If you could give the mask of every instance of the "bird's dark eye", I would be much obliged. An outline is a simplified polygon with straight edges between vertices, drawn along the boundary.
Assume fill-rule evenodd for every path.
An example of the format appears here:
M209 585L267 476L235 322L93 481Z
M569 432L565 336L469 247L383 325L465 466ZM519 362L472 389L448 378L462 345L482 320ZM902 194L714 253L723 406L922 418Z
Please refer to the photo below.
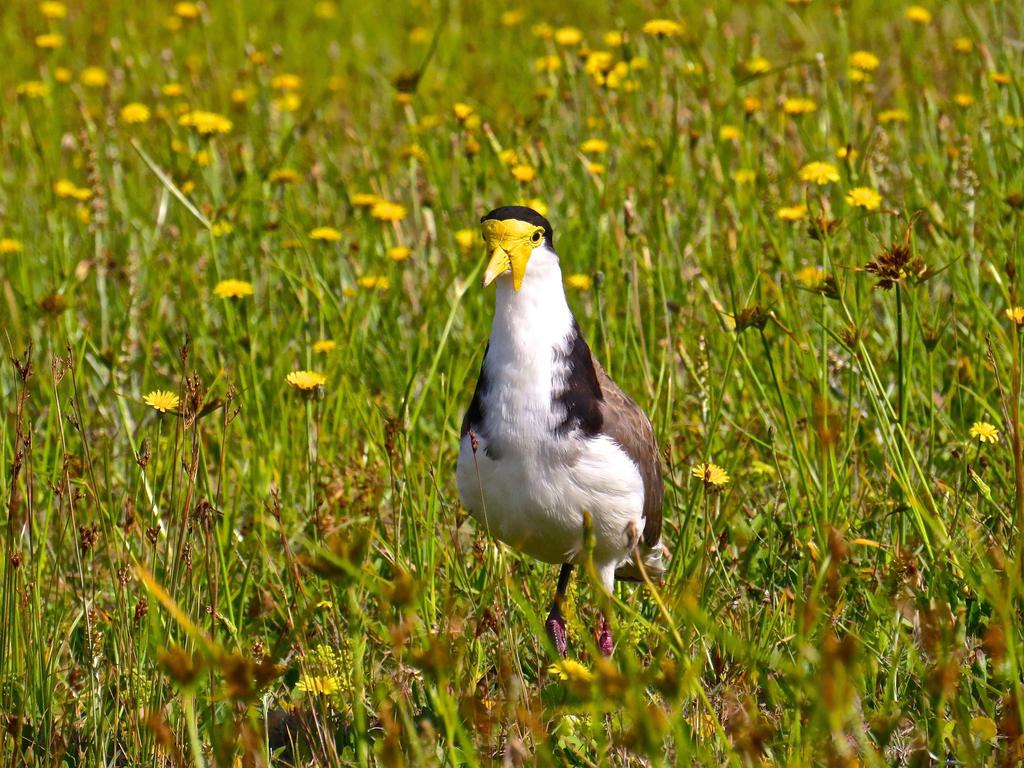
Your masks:
M533 243L536 244L541 243L542 235L540 231L535 231L531 238Z

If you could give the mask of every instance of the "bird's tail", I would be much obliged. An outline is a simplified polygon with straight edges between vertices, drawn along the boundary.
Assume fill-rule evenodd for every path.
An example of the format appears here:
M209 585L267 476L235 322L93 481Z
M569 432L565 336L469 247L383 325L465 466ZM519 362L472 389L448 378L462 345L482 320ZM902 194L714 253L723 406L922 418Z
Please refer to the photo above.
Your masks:
M653 548L648 546L641 540L634 551L634 555L624 562L616 569L615 576L618 580L641 582L645 581L640 566L652 582L659 583L663 581L666 568L666 561L671 554L660 540Z

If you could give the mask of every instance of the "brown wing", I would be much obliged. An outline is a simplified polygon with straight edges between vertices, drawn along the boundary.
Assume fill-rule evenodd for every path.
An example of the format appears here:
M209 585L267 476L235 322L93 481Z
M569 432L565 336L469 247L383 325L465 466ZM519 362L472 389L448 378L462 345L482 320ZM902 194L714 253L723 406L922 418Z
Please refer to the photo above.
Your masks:
M595 358L593 363L603 397L600 407L603 418L601 431L613 438L639 467L645 490L644 506L645 524L642 541L649 547L654 547L660 540L662 525L663 487L659 453L652 425L645 413L606 373Z

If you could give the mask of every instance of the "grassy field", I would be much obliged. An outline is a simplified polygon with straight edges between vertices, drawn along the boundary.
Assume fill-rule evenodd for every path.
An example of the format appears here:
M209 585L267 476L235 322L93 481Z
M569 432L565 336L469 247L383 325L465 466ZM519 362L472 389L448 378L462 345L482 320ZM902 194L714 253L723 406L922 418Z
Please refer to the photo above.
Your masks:
M0 10L0 338L0 499L0 764L110 766L321 764L438 765L1016 765L1024 758L1024 465L1021 454L1022 227L1024 216L1024 8L1017 2L646 2L490 3L442 0L397 3L4 1ZM494 291L481 290L480 215L498 205L524 202L551 218L573 309L604 366L650 413L664 454L669 572L663 586L621 585L615 593L613 658L594 652L595 590L582 578L570 591L570 659L560 665L541 628L556 573L486 540L460 506L453 477L459 430L488 336Z

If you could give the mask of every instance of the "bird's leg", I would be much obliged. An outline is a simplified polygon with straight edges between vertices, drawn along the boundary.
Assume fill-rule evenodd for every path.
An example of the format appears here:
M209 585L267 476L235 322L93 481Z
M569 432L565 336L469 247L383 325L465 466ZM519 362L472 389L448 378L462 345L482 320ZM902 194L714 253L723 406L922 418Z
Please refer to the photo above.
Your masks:
M597 644L603 656L608 657L612 656L613 646L613 640L610 625L604 613L602 612L599 619L597 635Z
M565 621L561 611L561 606L564 600L572 568L572 564L563 564L560 571L556 593L545 623L545 629L561 657L565 659L567 652L567 639Z

